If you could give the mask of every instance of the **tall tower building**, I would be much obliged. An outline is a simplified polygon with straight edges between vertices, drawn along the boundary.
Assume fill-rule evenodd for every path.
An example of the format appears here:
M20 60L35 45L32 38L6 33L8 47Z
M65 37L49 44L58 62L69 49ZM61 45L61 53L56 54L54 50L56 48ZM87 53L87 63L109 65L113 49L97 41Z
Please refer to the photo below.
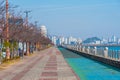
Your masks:
M69 38L68 36L68 44L72 44L71 43L73 39L71 35Z
M40 31L43 36L47 37L47 31L46 26L42 25L40 28Z
M64 42L66 43L64 44L68 44L68 39L66 37Z
M52 36L52 42L55 46L57 43L57 37L56 36Z
M116 42L117 41L115 36L113 35L111 39L112 39L112 42Z

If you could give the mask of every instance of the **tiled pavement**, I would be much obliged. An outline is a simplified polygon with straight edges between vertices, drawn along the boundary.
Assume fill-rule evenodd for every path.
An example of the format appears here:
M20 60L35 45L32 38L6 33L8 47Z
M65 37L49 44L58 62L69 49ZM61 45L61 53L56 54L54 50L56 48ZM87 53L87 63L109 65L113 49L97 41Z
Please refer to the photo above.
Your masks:
M77 76L72 70L69 66L65 61L62 55L59 51L59 50L53 47L50 48L40 52L37 52L36 55L35 55L31 57L25 57L25 59L24 59L20 62L14 65L13 65L7 69L5 70L0 71L0 80L79 80L79 78Z

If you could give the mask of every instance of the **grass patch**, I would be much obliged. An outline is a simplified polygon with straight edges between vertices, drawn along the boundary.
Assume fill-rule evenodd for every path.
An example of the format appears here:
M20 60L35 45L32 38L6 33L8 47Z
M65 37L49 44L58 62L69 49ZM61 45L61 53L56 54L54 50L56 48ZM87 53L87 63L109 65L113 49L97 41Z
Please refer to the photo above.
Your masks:
M16 63L20 61L20 58L18 56L17 58L6 60L7 59L3 60L3 62L0 66L0 70L3 70L7 68Z

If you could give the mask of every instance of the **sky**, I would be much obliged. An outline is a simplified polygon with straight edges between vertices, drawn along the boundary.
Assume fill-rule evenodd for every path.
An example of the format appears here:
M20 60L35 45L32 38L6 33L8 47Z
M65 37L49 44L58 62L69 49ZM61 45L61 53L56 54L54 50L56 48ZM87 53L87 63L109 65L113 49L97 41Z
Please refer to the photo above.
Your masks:
M53 35L69 37L69 36L78 37L84 39L90 37L94 37L96 36L102 38L102 37L107 38L112 36L113 35L114 35L120 38L120 0L8 0L10 4L17 5L19 6L16 11L18 10L21 11L23 16L25 15L24 12L26 10L30 10L31 12L29 15L29 21L32 22L38 21L38 26L43 25L45 25L46 26L48 30L48 34Z

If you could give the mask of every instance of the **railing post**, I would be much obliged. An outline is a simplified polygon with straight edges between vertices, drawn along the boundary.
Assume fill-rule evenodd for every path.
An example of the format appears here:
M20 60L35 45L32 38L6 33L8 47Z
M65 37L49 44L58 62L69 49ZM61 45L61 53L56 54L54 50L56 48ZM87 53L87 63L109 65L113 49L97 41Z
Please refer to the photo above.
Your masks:
M75 49L77 52L77 45L75 45Z
M80 44L79 46L78 44L78 52L79 50Z
M79 47L79 51L81 52L81 44Z
M74 49L74 44L73 46L73 51Z
M77 45L75 45L75 49L77 52Z
M118 61L120 61L120 51L118 51Z
M108 47L105 47L104 52L104 57L107 58L108 58Z
M75 49L73 50L76 50L76 46L75 44Z
M77 52L79 47L77 44Z
M75 49L75 44L74 46L74 51Z
M85 47L83 45L82 50L82 52L85 52Z
M97 49L98 48L94 47L94 55L97 55Z
M74 44L74 50L76 50L76 46Z
M79 50L80 44L79 46L78 44L78 52Z
M73 51L73 46L71 44L71 48Z
M70 49L72 49L72 46L70 44Z
M87 52L89 55L90 51L90 47L87 48Z

